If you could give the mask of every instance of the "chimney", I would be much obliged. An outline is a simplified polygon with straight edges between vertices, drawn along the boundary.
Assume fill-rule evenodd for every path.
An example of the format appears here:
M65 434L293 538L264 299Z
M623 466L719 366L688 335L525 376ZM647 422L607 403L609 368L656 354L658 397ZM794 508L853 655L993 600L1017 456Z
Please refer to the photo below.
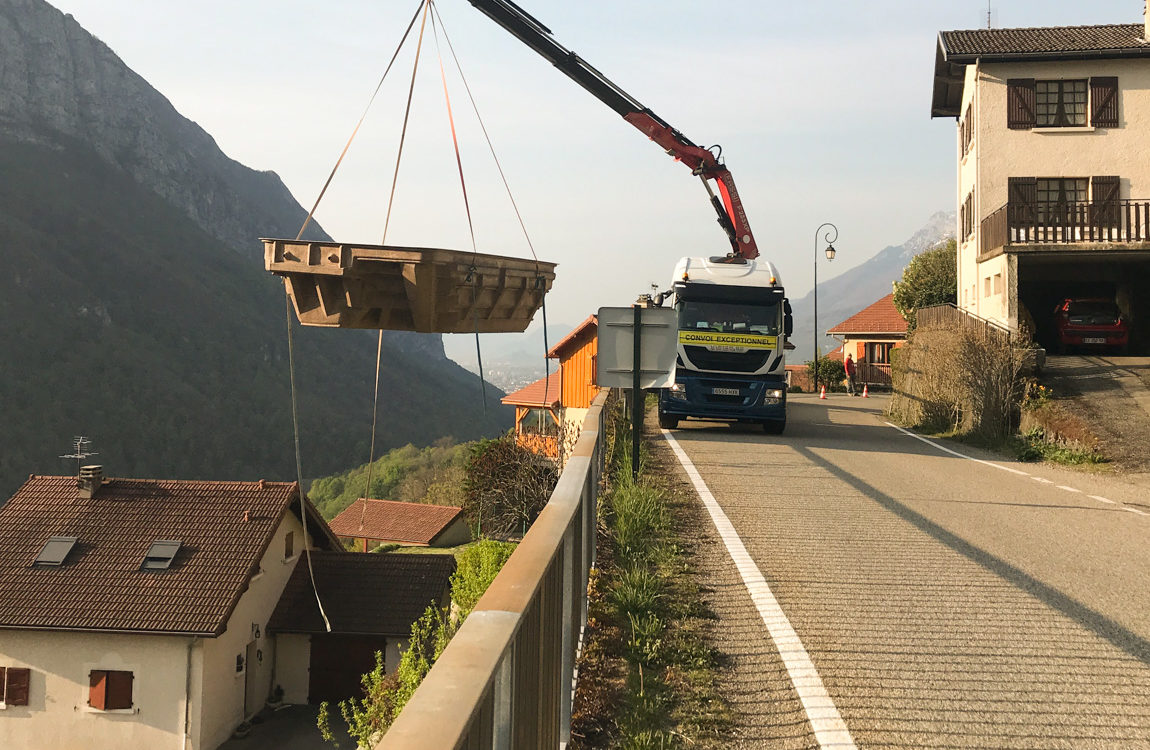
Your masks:
M89 499L95 496L103 482L103 470L101 465L88 465L81 468L77 484L79 497L83 499Z

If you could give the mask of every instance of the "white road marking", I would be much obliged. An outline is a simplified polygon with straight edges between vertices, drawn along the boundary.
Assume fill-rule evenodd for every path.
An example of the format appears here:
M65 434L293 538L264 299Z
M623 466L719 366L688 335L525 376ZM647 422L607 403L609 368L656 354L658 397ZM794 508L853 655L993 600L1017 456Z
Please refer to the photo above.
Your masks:
M1100 496L1094 495L1087 495L1092 499L1105 503L1110 504L1116 504L1115 501Z
M855 750L856 746L850 733L821 680L812 661L760 571L752 559L730 521L711 493L694 465L668 430L662 430L663 435L683 467L707 510L735 565L777 649L800 700L819 746L825 749Z
M1030 476L1027 472L969 456L950 449L936 442L914 433L890 422L886 422L887 425L907 435L930 445L946 453L1014 474L1022 476Z
M1056 488L1066 491L1074 493L1081 493L1081 490L1072 487L1060 485L1056 485Z
M1147 516L1150 515L1145 512L1138 509L1128 507L1124 507L1122 510L1133 513L1143 516Z
M1054 484L1053 481L1041 477L1035 476L1031 476L1032 480L1045 484Z

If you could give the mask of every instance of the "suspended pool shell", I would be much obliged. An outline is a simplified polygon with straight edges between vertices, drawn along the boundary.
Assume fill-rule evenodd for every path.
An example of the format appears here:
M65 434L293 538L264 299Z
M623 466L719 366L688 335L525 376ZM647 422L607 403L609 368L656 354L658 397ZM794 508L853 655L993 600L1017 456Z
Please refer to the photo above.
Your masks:
M301 324L310 326L411 331L430 333L523 332L537 311L554 280L554 263L443 249L264 239L266 270L282 277Z

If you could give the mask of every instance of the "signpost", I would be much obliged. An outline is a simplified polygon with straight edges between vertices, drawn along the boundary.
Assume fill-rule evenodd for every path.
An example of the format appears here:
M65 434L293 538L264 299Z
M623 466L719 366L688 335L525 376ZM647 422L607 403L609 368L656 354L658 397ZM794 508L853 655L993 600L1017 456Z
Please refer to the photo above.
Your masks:
M677 315L676 310L650 307L637 304L627 308L600 308L598 312L598 363L597 384L602 387L624 388L631 390L632 408L632 475L635 480L638 475L640 441L645 389L670 387L674 383L677 351Z

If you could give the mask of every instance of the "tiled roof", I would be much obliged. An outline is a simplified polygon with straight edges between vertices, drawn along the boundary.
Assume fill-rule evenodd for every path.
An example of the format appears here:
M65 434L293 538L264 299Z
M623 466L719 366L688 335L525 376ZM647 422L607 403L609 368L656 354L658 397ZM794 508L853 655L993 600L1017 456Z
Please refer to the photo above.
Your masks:
M547 355L550 358L557 358L562 357L565 349L573 342L585 332L590 331L593 335L597 330L597 315L592 314L550 349Z
M507 395L501 399L502 403L521 406L542 407L553 408L559 406L561 397L561 378L560 373L556 372L547 377L543 378L517 391Z
M456 566L454 556L447 554L369 554L345 552L312 552L312 563L316 585L333 632L343 634L374 634L404 637L409 635L411 623L421 615L432 601L444 596ZM297 565L268 624L268 632L322 633L326 631L311 585L307 564L302 559Z
M32 476L0 510L0 627L136 631L214 635L221 632L280 522L298 496L296 483L111 479L91 499L79 499L75 477ZM50 536L78 537L77 543L60 567L31 567L33 562ZM140 571L146 553L156 540L179 540L181 545L168 569ZM311 509L308 526L319 544L338 543L328 533L322 519Z
M906 335L907 323L894 306L892 293L875 302L858 313L828 330L828 334L838 335L867 334Z
M359 498L330 522L330 527L337 536L363 538L428 545L461 515L462 509L455 506L445 506L374 499L366 500Z
M1150 46L1143 39L1145 28L1143 24L1032 28L960 30L941 32L939 41L947 61L970 62L979 57L986 61L1032 56L1060 56L1071 57L1080 53L1087 57L1111 52L1118 56L1150 56Z

